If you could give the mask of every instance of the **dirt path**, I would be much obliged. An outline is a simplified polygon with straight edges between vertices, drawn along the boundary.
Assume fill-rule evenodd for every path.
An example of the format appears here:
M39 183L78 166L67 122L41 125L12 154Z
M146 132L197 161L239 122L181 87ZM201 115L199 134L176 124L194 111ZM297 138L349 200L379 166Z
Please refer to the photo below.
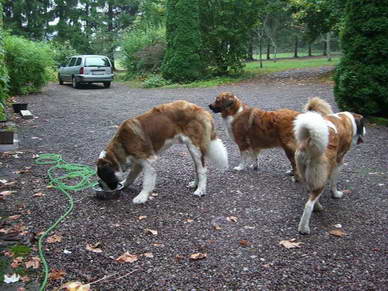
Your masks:
M140 188L140 180L118 200L98 202L90 191L74 192L76 202L75 211L55 233L63 236L61 243L47 244L47 256L50 267L67 272L62 282L75 281L90 282L111 274L123 275L129 272L134 273L118 280L111 278L93 285L93 290L343 290L382 290L387 288L387 222L388 128L368 125L366 143L353 149L348 155L339 180L339 188L352 190L343 199L334 201L327 192L321 199L324 211L313 215L311 225L312 233L309 237L297 234L297 226L307 196L302 186L291 182L285 174L289 163L279 148L262 153L260 171L235 172L230 170L223 174L210 166L208 181L208 195L202 198L194 197L185 186L193 176L193 166L184 146L174 146L163 155L158 163L157 196L140 207L130 203ZM21 154L16 158L12 155L2 155L1 161L9 173L27 166L33 166L27 173L6 177L19 183L12 189L18 192L0 203L13 214L24 214L21 219L30 232L40 233L66 208L66 201L58 191L47 189L46 167L33 165L32 155L38 153L61 153L66 161L92 165L121 121L140 114L158 104L182 98L206 108L221 91L232 91L250 105L270 110L284 107L300 110L308 97L319 96L329 101L335 109L331 85L311 80L328 70L324 68L279 73L269 78L230 86L196 89L130 89L115 82L110 90L94 86L76 90L70 87L51 84L40 94L24 97L36 119L29 121L18 120ZM228 148L231 168L237 164L239 159L237 148L225 135L221 120L217 115L218 132ZM120 263L113 260L127 251L132 254L152 253L154 257L141 256L135 263ZM300 248L287 249L279 245L279 241L294 239L303 243ZM346 236L336 237L327 233L340 223ZM94 253L85 249L86 244L99 243L103 253ZM207 259L193 261L188 258L192 253L207 253ZM35 192L45 192L45 197L31 198ZM148 234L145 229L157 230L157 235ZM230 216L236 216L237 222L227 221ZM51 282L51 287L60 285L61 281ZM221 229L213 228L216 223Z

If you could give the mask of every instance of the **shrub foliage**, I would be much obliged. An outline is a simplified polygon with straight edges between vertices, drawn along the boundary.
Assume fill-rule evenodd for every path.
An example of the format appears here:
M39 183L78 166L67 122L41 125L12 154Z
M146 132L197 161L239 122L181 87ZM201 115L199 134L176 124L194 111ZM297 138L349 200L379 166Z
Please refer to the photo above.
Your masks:
M336 82L334 91L336 100L339 106L345 110L353 111L367 115L373 115L388 116L388 16L388 1L376 1L354 0L347 2L345 22L341 38L343 51L344 55L336 70L335 81Z
M132 76L137 74L154 73L159 72L160 68L165 52L166 45L165 36L165 30L160 28L153 28L148 30L138 29L134 30L128 33L124 38L122 45L124 53L123 65L126 69L129 76Z
M50 77L50 71L54 63L51 49L47 44L39 42L32 42L21 37L11 36L6 36L4 41L5 55L5 63L8 69L10 80L10 94L26 94L39 91L44 85L46 85Z
M4 40L3 24L2 13L0 13L0 121L6 120L5 103L5 101L8 95L8 79L9 81L8 72L4 62L4 57L3 38ZM2 3L0 0L0 11L3 11Z
M167 49L161 70L163 77L175 82L184 82L196 80L203 74L204 68L203 62L200 55L201 47L201 41L199 21L199 0L168 0L167 5L167 16L166 29Z

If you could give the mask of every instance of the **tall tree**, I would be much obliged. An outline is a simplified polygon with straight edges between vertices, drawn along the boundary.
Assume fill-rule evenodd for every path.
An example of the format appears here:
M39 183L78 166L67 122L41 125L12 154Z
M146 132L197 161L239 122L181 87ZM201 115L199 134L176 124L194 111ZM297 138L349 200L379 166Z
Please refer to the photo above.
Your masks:
M199 0L167 0L167 22L166 26L167 50L161 69L164 78L177 82L186 82L198 79L203 75L204 67L200 54L201 44L201 39L199 23Z
M4 14L0 13L0 121L6 120L6 118L5 107L4 102L7 97L8 93L8 80L9 80L7 68L4 62L4 56L3 39L4 35L3 26L3 15ZM2 11L3 5L3 0L0 0L0 11Z
M203 44L202 51L206 62L213 70L217 74L225 74L231 71L238 71L242 69L244 61L249 54L249 43L251 36L253 27L259 23L258 14L262 6L263 0L200 0L200 20L202 40Z
M335 77L335 87L334 91L336 100L340 107L346 110L353 111L367 115L379 115L388 117L388 19L388 1L360 0L353 0L347 2L345 17L344 28L342 32L341 42L343 51L343 57L338 65Z

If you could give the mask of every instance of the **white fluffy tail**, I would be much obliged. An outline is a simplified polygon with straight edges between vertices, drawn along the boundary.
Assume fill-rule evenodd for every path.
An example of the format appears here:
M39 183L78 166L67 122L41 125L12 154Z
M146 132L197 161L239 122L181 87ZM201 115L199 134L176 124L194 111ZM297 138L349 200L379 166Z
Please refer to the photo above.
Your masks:
M329 139L329 130L326 122L324 118L319 113L313 112L308 112L298 115L294 122L294 130L295 136L299 145L299 149L304 151L312 156L320 156L325 150L328 145Z
M220 139L216 138L216 139L210 141L207 152L207 155L206 155L211 162L212 163L218 168L224 170L228 169L228 156L227 151L223 143Z

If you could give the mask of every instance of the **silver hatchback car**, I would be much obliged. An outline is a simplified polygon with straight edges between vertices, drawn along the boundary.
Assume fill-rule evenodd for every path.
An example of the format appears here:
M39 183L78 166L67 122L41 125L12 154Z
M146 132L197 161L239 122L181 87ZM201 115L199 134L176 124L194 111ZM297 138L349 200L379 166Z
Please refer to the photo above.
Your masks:
M100 55L76 55L78 56L73 56L68 59L65 64L63 64L59 67L58 74L58 80L61 85L65 82L71 82L74 89L75 88L79 88L80 84L84 83L88 84L95 83L103 83L105 88L109 88L114 76L111 62L108 57Z

